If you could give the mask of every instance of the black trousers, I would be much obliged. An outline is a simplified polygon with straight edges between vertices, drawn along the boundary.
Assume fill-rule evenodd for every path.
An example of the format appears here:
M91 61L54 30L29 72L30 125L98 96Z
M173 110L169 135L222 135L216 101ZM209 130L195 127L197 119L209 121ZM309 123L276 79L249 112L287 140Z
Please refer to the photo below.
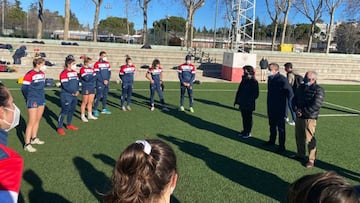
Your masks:
M274 144L276 140L277 133L278 131L279 137L279 147L284 148L285 148L285 139L286 135L285 128L285 119L282 117L275 118L269 117L270 135L270 139L269 141Z
M242 119L243 127L243 132L246 133L250 133L252 128L253 122L252 113L254 112L250 110L241 110Z

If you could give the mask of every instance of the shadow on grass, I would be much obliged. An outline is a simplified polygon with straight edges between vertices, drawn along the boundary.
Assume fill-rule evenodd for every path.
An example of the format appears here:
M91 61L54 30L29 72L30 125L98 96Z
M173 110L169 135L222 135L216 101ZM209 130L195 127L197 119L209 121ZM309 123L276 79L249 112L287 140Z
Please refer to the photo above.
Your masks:
M184 140L170 136L166 136L161 134L157 134L159 138L166 140L178 146L180 150L196 158L203 160L209 168L232 181L252 190L253 190L281 202L285 202L285 199L289 183L282 180L277 176L268 172L238 161L234 160L222 155L215 153L211 151L205 146ZM268 185L269 187L265 187Z
M56 96L51 96L51 95L46 93L45 96L46 101L48 101L54 104L60 108L61 108L60 96L60 92L57 90L52 90L53 93L50 93L55 95Z
M46 202L59 203L71 203L71 202L60 195L55 193L45 191L42 185L42 181L38 175L32 170L26 170L23 175L23 179L29 183L33 188L29 193L29 202L34 203L42 203Z
M49 101L59 107L59 111L58 113L60 114L61 107L61 103L60 96L61 92L58 90L53 90L53 91L56 96L52 96L48 94L45 94L45 97L46 101ZM45 109L43 117L45 117L47 121L51 126L52 128L57 129L57 123L55 124L52 122L51 117L52 117L56 120L58 120L58 115L51 111L45 106ZM79 119L81 118L80 116L80 112L78 109L80 108L75 108L75 111L73 117L75 117ZM78 106L82 105L81 104L81 96L78 96L77 105ZM48 115L49 114L51 115Z
M57 115L45 105L45 108L43 116L48 124L50 125L52 129L56 130L57 128L57 122L54 122L54 120L57 121L58 117L58 115Z
M331 171L329 170L335 171L341 176L355 181L360 182L360 174L359 172L355 172L338 166L331 164L328 163L320 160L316 160L315 165L315 167L317 167L327 171ZM355 159L354 161L356 161Z
M138 100L134 102L134 103L138 105L146 108L150 108L150 94L149 97L146 97L142 95L137 93L133 93L132 96L140 100L139 102ZM160 101L155 98L158 98L158 97L155 93L155 97L154 103L155 101L155 107L157 107L161 106ZM172 108L172 106L166 103L166 98L164 95L164 98L166 106Z
M73 160L74 164L78 170L80 176L83 181L83 182L88 189L99 202L103 202L103 194L105 194L110 189L111 185L109 178L102 172L95 169L93 165L91 163L80 157L75 157Z
M104 154L93 154L93 157L102 161L103 163L108 165L112 167L115 167L116 161L112 158Z
M173 203L180 203L180 201L173 195L171 195L170 198L170 202Z
M114 108L120 108L120 98L119 94L115 93L116 92L109 91L108 94L107 105L108 105ZM108 97L111 96L117 100L117 102L114 102ZM101 106L102 108L102 97L100 101L99 100L99 104L98 108L99 107Z
M253 112L253 115L258 117L268 119L268 116L267 115L255 112Z
M208 100L204 99L194 98L195 101L200 102L205 104L214 106L222 108L224 108L232 110L238 110L237 108L225 105L218 102Z
M27 125L25 120L23 116L20 115L19 125L16 128L16 133L18 138L22 145L22 147L25 143L24 137Z
M58 115L48 108L46 104L43 116L48 124L55 130L57 129L57 123L58 122L53 122L53 118L56 121L58 120ZM58 96L57 97L49 95L50 94L45 94L45 98L47 102L48 101L54 104L61 109L60 95L60 91L58 90L53 90L54 94ZM60 113L59 111L58 113Z
M220 136L250 145L257 148L271 152L274 152L275 148L273 147L266 147L262 146L264 140L254 137L247 139L243 139L238 136L238 131L225 127L216 123L210 122L186 112L181 112L174 110L169 111L165 113L174 117L196 128L205 130L216 134ZM315 168L317 167L327 171L331 170L335 171L340 175L349 179L360 182L360 173L346 169L347 168L340 167L320 160L316 160ZM289 155L294 155L296 152L285 151L287 152L279 155L284 157L289 158ZM260 117L265 117L261 113L256 115ZM300 163L301 165L304 163Z

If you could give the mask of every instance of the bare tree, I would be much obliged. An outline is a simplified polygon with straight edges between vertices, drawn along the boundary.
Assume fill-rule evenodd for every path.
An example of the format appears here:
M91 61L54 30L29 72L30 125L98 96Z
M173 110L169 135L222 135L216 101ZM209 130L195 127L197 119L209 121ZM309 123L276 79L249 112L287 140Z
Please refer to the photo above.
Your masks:
M147 13L148 3L152 0L138 0L139 5L143 12L143 33L142 31L143 35L143 44L146 44L147 42Z
M294 7L302 14L311 22L311 29L309 35L308 45L307 52L310 52L313 38L315 30L316 23L319 21L322 15L323 9L323 4L324 0L296 0L294 4Z
M336 35L337 50L341 53L350 54L359 54L360 52L360 30L359 26L356 25L356 22L344 22L346 23L341 23L336 29L335 35Z
M42 29L43 21L43 0L39 0L38 5L39 6L38 11L38 26L37 35L37 39L42 39L42 31L43 27Z
M279 23L279 18L282 11L284 7L286 0L275 0L274 3L273 7L274 9L275 10L271 11L271 5L269 4L269 0L266 0L266 3L267 11L271 19L274 26L273 36L271 50L274 51L277 34L278 27Z
M346 10L345 8L346 14L346 16L353 16L353 19L360 19L360 11L359 13L360 7L360 1L358 0L345 0L345 4Z
M233 39L236 33L235 28L235 24L233 22L235 18L232 11L232 0L222 0L222 2L220 2L220 6L221 4L225 5L225 14L224 18L228 21L231 26L231 27L228 34L230 39L231 36ZM232 49L234 45L234 40L230 40L229 43L229 47Z
M96 8L95 13L93 25L93 41L96 42L97 42L98 28L98 23L100 10L101 2L102 4L103 0L92 0L95 4Z
M205 1L206 0L183 0L183 4L184 4L187 10L187 17L185 27L185 32L184 43L187 47L192 47L193 31L193 18L196 11L198 9L204 5ZM189 37L189 30L190 32L190 40Z
M288 17L290 10L293 0L285 0L285 6L283 10L284 16L283 29L281 37L281 43L279 44L284 44L286 34L288 19Z
M64 28L63 38L64 40L68 40L69 27L70 21L70 0L65 0L65 13Z
M342 0L325 0L325 3L327 8L329 12L330 17L330 21L327 32L327 44L326 53L329 53L329 51L331 40L332 35L331 33L332 27L334 23L334 16L336 8L340 5Z

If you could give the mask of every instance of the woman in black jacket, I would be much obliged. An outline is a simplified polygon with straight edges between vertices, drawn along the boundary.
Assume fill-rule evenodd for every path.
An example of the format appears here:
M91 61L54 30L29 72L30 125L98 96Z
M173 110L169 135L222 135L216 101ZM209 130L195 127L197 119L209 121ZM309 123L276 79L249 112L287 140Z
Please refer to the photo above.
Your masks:
M247 65L243 67L243 71L244 73L240 85L239 85L234 104L234 107L237 103L241 112L243 125L243 130L238 134L244 138L248 138L252 136L250 134L252 127L253 122L252 121L252 116L253 112L255 109L255 102L259 95L259 88L258 81L255 79L254 74L255 76L254 68L251 66Z

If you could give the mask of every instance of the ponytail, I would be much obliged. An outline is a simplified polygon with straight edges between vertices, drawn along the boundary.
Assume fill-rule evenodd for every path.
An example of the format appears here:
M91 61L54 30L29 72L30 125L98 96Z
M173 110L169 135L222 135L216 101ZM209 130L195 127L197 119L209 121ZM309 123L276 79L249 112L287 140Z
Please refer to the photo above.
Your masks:
M140 203L159 198L166 187L170 182L172 177L176 172L176 159L175 154L169 145L159 140L141 140L141 142L130 144L121 154L117 162L113 174L112 179L113 189L107 194L106 194L104 199L106 203L114 202L129 203ZM151 148L150 153L148 144L149 144Z

